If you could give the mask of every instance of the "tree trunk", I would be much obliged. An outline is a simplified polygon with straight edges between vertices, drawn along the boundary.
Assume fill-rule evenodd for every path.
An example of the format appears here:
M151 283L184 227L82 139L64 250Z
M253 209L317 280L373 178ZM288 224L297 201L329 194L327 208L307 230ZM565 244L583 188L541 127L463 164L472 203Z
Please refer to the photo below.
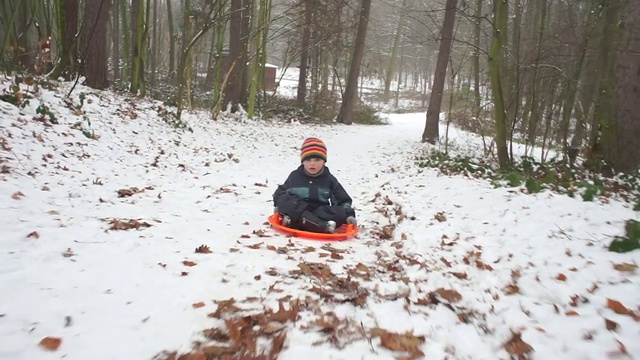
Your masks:
M622 9L622 14L626 14L623 24L624 31L619 32L621 40L615 57L615 73L613 91L613 97L616 104L613 119L615 123L613 140L603 142L605 160L610 163L615 171L632 174L637 172L640 167L640 100L640 60L638 56L640 52L640 7L627 1L627 7Z
M56 0L56 20L58 33L61 34L58 46L58 63L52 72L51 77L55 79L61 76L68 81L76 74L76 63L78 56L78 45L77 36L79 0Z
M307 69L308 67L310 38L312 21L312 4L313 0L304 0L304 23L302 26L301 53L300 58L299 73L297 93L297 99L296 99L298 106L303 107L306 101L307 91Z
M107 44L107 29L110 0L87 0L85 4L84 18L86 19L83 34L84 43L83 50L84 66L83 68L86 79L86 85L95 89L104 89L109 87L107 61L108 57Z
M491 82L491 87L494 106L494 111L496 130L495 140L499 164L501 168L506 168L509 164L509 158L506 143L507 132L506 125L506 115L500 71L503 61L503 48L507 33L507 19L508 15L507 0L493 0L494 27L493 32L493 37L490 48L489 59L489 71Z
M246 89L245 78L248 41L248 25L249 0L231 0L230 14L229 18L230 28L229 53L230 66L229 81L228 87L224 93L224 104L230 104L233 112L237 111L245 97L244 93Z
M129 24L128 16L128 12L127 7L130 11L130 6L128 6L128 1L116 0L120 2L120 16L122 23L121 33L122 35L122 45L121 50L122 54L121 59L123 67L121 68L121 73L126 75L121 75L121 78L127 78L130 82L131 76L131 44L132 40L131 33L131 27L134 24Z
M404 18L406 3L407 0L403 0L400 10L397 29L396 34L394 41L392 50L389 58L388 65L385 77L385 87L383 97L383 101L388 102L390 95L390 85L392 77L394 63L401 35L403 31Z
M112 53L113 75L114 82L119 81L121 77L120 72L121 68L120 59L120 35L121 37L119 14L120 14L119 7L120 0L114 0L113 2L112 15L113 19L112 34L113 44Z
M167 8L167 16L169 39L169 67L168 76L170 81L174 80L176 75L175 68L176 46L176 42L174 24L172 6L171 1L166 0Z
M425 128L422 135L422 142L426 142L434 144L438 141L439 135L439 118L447 70L453 37L457 0L446 0L444 19L441 34L441 39L434 78L426 118Z
M337 121L349 125L353 123L352 117L358 84L360 68L363 56L369 17L371 6L371 0L362 0L360 11L360 15L356 37L353 55L351 62L345 91L343 95L342 101L339 113L337 116Z
M152 22L153 26L152 35L152 40L150 62L150 77L151 75L150 84L152 88L155 84L157 76L157 54L159 46L158 43L159 38L159 34L158 29L159 23L157 15L158 11L158 0L153 0L153 18Z
M480 44L482 24L482 5L484 0L476 0L475 17L476 23L474 27L474 42L473 65L474 94L475 116L478 117L480 113L481 107L480 82Z
M130 92L135 95L144 96L144 64L145 42L145 3L150 0L132 0L131 15L131 41L131 77Z

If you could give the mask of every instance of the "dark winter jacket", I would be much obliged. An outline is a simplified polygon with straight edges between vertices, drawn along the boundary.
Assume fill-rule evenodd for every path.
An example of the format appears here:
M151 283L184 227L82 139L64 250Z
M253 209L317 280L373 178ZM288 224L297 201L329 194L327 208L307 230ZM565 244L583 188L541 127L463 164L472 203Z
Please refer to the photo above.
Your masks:
M274 204L277 208L280 199L291 196L292 195L308 203L312 210L323 205L338 206L344 207L347 213L354 213L351 207L352 203L352 199L334 176L330 173L329 168L325 166L323 172L316 176L307 175L302 164L296 170L292 171L284 183L277 188L273 195Z

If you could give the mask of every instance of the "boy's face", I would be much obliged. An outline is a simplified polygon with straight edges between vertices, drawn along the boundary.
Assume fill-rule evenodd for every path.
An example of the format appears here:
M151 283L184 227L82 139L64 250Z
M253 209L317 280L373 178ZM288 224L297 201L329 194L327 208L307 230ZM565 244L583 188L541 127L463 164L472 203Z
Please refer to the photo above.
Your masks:
M325 161L321 159L317 158L310 158L303 161L303 164L305 171L312 175L319 173L322 169L325 163Z

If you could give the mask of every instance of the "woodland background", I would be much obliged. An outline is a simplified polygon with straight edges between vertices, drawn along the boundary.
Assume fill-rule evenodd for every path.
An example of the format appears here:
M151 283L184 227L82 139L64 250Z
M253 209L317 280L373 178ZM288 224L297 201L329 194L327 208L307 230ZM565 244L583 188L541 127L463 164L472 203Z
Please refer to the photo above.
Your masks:
M381 106L393 107L397 111L427 110L423 141L433 143L441 141L437 125L444 111L446 121L492 139L485 144L485 153L493 154L503 169L514 163L513 143L524 144L533 156L533 149L540 149L543 163L550 148L564 161L573 165L577 160L589 169L611 173L637 173L640 163L640 0L496 0L490 1L334 0L3 0L0 5L0 70L13 79L12 89L2 89L2 101L21 103L20 83L37 86L54 86L59 79L84 83L94 89L105 89L161 99L173 108L171 115L179 125L182 111L194 108L208 108L214 120L223 110L246 111L251 119L292 109L323 122L374 122ZM263 86L266 63L285 69L298 66L299 76L296 99L281 99Z

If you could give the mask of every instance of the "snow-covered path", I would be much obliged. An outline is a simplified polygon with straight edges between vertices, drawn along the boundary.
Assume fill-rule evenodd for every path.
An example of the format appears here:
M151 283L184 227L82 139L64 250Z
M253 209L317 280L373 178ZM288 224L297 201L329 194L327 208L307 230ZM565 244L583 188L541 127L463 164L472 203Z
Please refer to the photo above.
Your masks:
M547 192L529 196L515 189L493 189L487 182L440 175L436 170L417 168L413 158L426 148L419 141L425 114L394 115L390 126L325 126L225 120L215 123L196 113L187 117L195 132L178 134L157 119L158 103L129 103L104 92L83 107L100 139L91 141L69 126L79 119L50 93L46 99L63 124L49 127L33 120L34 109L28 108L23 116L13 106L2 104L0 138L6 145L0 153L10 168L0 182L0 245L0 359L148 359L163 351L192 352L194 340L204 342L198 348L209 354L274 353L281 359L387 359L404 355L434 359L508 359L510 352L545 359L552 358L601 359L621 349L618 340L632 357L640 356L638 315L640 302L640 279L635 272L614 270L614 263L632 270L636 254L613 254L603 249L613 236L621 233L624 220L638 216L624 203L588 203ZM307 136L318 136L328 144L329 166L354 199L363 231L357 240L329 244L290 238L269 229L264 220L272 212L271 193L299 163L299 144ZM47 351L37 345L46 335L63 339L56 351ZM613 299L628 307L629 314L615 314L606 299ZM108 230L136 218L139 230ZM605 318L618 324L614 332L606 329ZM195 252L202 244L212 252Z

